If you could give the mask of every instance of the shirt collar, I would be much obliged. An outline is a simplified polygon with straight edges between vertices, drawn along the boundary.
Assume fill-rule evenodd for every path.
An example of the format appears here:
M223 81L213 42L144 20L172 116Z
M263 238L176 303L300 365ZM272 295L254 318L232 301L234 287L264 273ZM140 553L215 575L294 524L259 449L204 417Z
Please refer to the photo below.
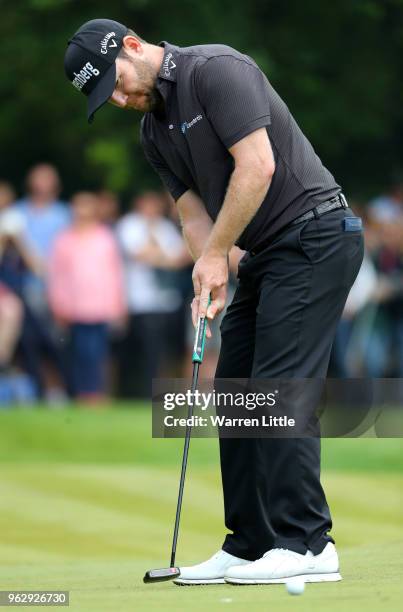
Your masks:
M158 76L159 78L173 82L176 82L177 76L177 69L179 58L179 48L165 41L161 41L158 45L164 48L164 54L162 64Z

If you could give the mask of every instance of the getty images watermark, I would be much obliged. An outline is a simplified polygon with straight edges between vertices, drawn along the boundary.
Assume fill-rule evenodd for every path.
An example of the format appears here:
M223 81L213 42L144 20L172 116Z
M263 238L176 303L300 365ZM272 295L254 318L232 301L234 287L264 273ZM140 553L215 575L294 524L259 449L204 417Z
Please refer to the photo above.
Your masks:
M275 407L279 392L275 390L267 393L259 392L219 392L215 390L208 392L198 391L192 392L189 388L185 393L179 392L167 392L163 394L163 406L165 411L174 411L174 409L192 406L194 410L199 410L207 413L213 406L216 410L222 408L226 409L231 407L242 408L248 411L253 411L259 408L271 408ZM165 427L225 427L229 428L238 427L295 427L295 419L282 415L278 416L268 413L264 413L258 417L246 416L230 416L226 413L222 414L209 414L205 416L197 414L192 416L180 417L168 414L163 417L163 423Z
M153 437L167 438L184 436L187 428L192 427L192 437L267 438L276 437L403 437L403 379L364 379L228 379L200 380L197 390L192 394L190 379L158 379L153 381L152 412Z

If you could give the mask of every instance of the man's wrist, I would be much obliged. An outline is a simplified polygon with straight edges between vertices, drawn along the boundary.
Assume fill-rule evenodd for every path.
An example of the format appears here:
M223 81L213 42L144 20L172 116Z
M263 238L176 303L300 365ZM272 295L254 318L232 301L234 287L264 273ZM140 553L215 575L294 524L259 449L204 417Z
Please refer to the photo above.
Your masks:
M219 257L223 257L227 258L229 253L230 248L227 248L227 247L214 244L207 243L203 251L202 255L212 256Z

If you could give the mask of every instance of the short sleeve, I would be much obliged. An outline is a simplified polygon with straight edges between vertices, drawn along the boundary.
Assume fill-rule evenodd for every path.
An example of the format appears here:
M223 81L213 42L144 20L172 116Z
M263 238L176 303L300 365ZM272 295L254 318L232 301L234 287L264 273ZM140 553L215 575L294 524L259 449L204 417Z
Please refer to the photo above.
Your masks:
M207 117L223 144L228 148L255 130L270 124L269 84L265 76L259 68L251 62L229 55L224 55L210 58L198 69L196 80L197 93Z
M140 136L142 146L147 160L160 177L162 181L172 196L176 202L189 188L170 170L165 161L152 142L145 137L142 127L141 129Z

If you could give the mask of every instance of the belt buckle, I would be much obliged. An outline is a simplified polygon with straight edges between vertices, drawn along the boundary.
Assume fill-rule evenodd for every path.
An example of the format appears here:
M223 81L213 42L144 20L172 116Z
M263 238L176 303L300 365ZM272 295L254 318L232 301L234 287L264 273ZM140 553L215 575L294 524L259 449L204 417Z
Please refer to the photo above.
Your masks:
M343 208L346 209L348 208L348 203L343 193L340 193L339 196L341 203Z

